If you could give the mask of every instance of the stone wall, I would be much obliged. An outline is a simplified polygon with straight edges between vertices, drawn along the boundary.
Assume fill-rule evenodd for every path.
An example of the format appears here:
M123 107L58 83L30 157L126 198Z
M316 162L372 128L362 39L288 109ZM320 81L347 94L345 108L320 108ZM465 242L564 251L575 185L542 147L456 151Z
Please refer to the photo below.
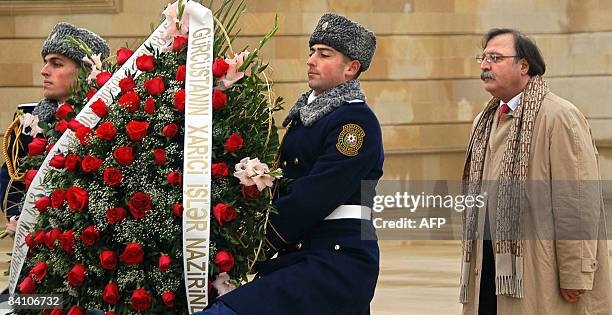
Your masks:
M234 44L235 50L255 46L259 38L271 28L275 13L279 14L280 30L262 53L270 62L270 72L276 94L285 98L285 107L290 107L299 93L307 88L305 62L308 54L307 37L323 12L334 11L359 21L377 33L379 45L371 68L361 77L369 102L382 123L386 154L385 179L459 179L471 121L489 98L479 79L479 67L473 56L481 52L480 41L482 34L492 27L508 27L517 28L533 36L544 54L548 70L545 76L554 92L576 104L589 119L600 154L603 179L612 179L612 92L612 0L518 0L514 1L494 0L281 0L274 1L247 0L247 12L241 20L242 37ZM146 0L19 1L1 0L0 5L0 95L0 127L3 131L11 119L16 103L38 101L41 96L41 58L39 52L42 42L54 24L63 20L94 30L109 41L113 52L125 43L134 49L160 21L160 13L167 0Z

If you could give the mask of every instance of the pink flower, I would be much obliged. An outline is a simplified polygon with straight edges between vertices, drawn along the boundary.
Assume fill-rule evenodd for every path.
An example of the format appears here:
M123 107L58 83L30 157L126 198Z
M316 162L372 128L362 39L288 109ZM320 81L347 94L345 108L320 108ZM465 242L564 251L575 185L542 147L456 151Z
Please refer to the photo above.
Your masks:
M266 164L260 162L258 158L252 159L246 157L235 165L235 169L234 176L239 179L242 185L247 186L256 185L259 191L261 191L266 187L272 187L274 180L283 176L281 174L277 174L278 170L275 172L271 172Z
M219 90L225 90L229 88L237 81L244 77L244 72L238 72L238 69L243 65L244 61L248 56L249 52L246 50L238 54L235 54L234 58L230 59L225 59L225 61L229 66L229 67L225 75L219 79Z
M217 291L219 295L220 296L221 296L232 291L232 290L236 289L236 286L229 282L230 278L228 274L225 272L221 272L223 273L218 274L216 278L212 283L212 285Z
M187 4L179 21L178 14L178 5L179 1L177 1L172 4L168 4L165 10L162 12L166 17L165 21L167 25L166 31L162 34L165 39L171 39L178 35L186 36L189 26L189 19L188 8Z

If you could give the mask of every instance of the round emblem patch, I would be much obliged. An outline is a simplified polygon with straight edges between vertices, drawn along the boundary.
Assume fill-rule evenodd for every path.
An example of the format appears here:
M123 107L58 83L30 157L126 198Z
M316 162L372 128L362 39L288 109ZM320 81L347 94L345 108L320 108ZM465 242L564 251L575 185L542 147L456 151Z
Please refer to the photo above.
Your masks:
M343 126L343 127L338 137L338 141L336 147L340 153L346 156L356 156L363 143L363 140L365 136L365 132L359 125L355 124L347 124Z

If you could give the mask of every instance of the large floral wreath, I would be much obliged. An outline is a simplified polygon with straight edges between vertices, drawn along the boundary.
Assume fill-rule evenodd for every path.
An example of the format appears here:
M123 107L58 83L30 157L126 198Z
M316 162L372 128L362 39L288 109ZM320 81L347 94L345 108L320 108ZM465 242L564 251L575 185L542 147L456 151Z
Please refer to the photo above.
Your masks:
M82 314L85 309L101 309L108 314L186 312L182 241L182 180L186 67L188 21L183 11L184 3L178 2L168 6L164 12L168 25L165 36L173 39L171 45L160 50L153 49L136 59L136 65L141 74L136 78L129 75L118 83L121 91L110 105L99 99L90 106L101 119L95 128L86 127L75 118L80 110L111 77L112 73L132 56L132 51L126 48L119 49L113 62L92 55L84 43L72 41L88 54L70 99L58 108L53 123L36 123L36 117L29 117L24 127L36 137L29 146L29 155L20 165L26 173L27 186L47 155L51 153L50 170L44 178L44 185L49 194L37 196L35 206L39 213L35 229L25 238L29 249L28 258L21 273L18 289L20 293L58 293L63 295L63 306L46 312L60 315L65 309L70 314ZM262 243L268 214L271 210L272 180L282 177L279 169L272 169L279 140L271 113L280 109L281 99L273 97L264 70L268 66L257 57L259 51L276 30L276 26L251 53L245 49L237 54L232 52L233 28L245 7L226 0L214 14L217 23L214 43L215 61L212 67L215 85L212 98L213 111L212 166L212 208L209 280L212 299L245 282L255 263L263 258ZM76 139L65 154L54 152L53 145L67 129L74 131Z

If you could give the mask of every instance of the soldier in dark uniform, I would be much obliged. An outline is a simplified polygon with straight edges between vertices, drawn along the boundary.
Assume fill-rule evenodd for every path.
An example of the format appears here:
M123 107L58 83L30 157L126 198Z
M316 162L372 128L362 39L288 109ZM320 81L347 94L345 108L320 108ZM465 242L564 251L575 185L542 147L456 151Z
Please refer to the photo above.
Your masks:
M105 40L96 34L88 30L76 27L68 23L62 22L55 25L42 47L41 54L43 61L41 72L43 79L43 94L45 98L37 104L26 104L18 106L14 122L6 133L11 135L3 145L3 153L5 161L0 171L0 196L2 200L2 208L8 218L21 214L21 203L25 192L24 175L17 172L18 160L26 156L28 145L34 137L26 134L29 130L23 130L18 118L23 114L30 113L37 116L40 121L51 122L58 106L70 97L70 89L74 79L81 65L85 53L72 44L65 41L67 36L71 36L84 42L96 54L100 54L102 60L109 56L109 48Z
M382 176L384 155L380 125L375 115L367 105L357 77L368 68L376 47L376 35L357 23L335 14L329 13L323 15L310 38L310 56L307 62L309 91L303 94L291 109L283 124L288 129L280 150L280 161L284 176L294 181L275 199L274 205L278 213L271 215L266 232L266 242L270 254L279 254L275 257L257 266L258 278L221 297L202 314L237 314L241 315L274 314L369 314L379 271L379 251L370 213L377 180Z

